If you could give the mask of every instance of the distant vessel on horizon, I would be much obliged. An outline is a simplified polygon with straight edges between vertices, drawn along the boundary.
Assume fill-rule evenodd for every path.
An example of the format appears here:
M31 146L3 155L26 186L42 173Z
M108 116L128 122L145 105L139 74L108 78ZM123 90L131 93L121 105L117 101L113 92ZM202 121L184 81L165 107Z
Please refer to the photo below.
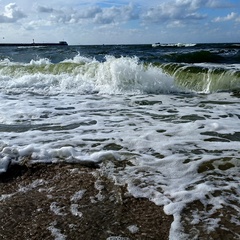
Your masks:
M22 47L20 46L68 46L68 43L65 41L60 41L57 43L36 43L35 44L34 39L32 43L0 43L0 47L5 47L18 46Z

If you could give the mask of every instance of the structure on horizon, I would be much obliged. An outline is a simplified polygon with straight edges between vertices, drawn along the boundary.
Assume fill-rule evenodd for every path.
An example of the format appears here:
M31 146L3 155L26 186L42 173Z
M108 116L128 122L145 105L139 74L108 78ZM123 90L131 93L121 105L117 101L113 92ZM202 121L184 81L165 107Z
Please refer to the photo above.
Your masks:
M34 38L32 43L0 43L0 47L4 47L4 46L8 47L15 46L21 46L19 47L24 46L68 46L68 43L65 41L60 41L57 43L35 43L34 40Z

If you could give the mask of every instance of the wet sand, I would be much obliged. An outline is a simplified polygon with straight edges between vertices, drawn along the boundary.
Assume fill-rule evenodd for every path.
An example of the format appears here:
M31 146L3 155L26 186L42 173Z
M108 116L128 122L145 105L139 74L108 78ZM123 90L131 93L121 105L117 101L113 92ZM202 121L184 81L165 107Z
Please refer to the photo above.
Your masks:
M168 239L170 226L173 220L172 216L168 216L164 214L162 207L156 205L146 199L134 198L127 192L125 186L116 186L108 179L100 174L97 168L87 167L81 166L77 164L69 164L59 163L57 164L45 164L25 165L21 166L17 165L11 167L8 172L0 175L0 239L6 240L33 239L55 239L62 240L67 239L76 240L83 239L88 240L103 239L111 240L156 239L163 240Z

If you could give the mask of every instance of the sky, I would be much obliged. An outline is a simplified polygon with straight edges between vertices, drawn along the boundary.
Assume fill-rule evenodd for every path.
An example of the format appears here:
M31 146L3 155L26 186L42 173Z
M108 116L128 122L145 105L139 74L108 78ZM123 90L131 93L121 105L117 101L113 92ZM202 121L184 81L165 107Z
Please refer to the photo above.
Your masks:
M165 43L189 43L232 42L240 42L240 0L133 0L131 1L121 0L42 0L37 2L28 0L18 0L12 1L0 0L0 42L33 42L50 42L67 41L70 45L103 44L150 44L158 42Z

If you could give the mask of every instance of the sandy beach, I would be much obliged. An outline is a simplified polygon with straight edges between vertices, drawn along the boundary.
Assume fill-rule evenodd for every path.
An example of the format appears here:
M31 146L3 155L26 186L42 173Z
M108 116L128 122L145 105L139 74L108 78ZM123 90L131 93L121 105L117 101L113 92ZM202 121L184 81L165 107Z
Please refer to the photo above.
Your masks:
M84 167L77 164L37 164L30 166L22 166L16 165L11 167L8 172L0 176L0 238L4 240L31 239L106 239L110 240L119 239L168 239L170 226L172 221L172 216L165 215L162 208L147 200L134 198L129 195L124 187L115 185L109 180L100 174L98 169Z

